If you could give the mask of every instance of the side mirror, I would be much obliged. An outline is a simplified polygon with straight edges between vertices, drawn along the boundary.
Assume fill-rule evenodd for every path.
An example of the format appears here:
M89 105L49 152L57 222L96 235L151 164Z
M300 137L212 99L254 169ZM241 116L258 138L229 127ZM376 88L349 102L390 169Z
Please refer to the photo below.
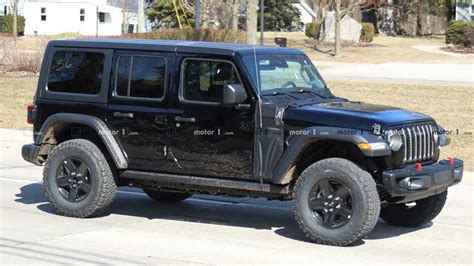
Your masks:
M226 104L239 104L244 103L247 97L247 94L244 88L241 84L228 84L224 86L223 97L223 103Z

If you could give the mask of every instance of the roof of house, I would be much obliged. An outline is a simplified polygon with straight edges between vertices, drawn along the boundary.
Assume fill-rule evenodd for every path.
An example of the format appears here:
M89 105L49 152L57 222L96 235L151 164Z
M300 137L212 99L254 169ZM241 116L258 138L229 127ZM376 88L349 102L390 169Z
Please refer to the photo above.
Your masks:
M56 46L72 47L91 48L131 49L138 50L164 51L168 52L199 53L225 55L233 55L237 53L244 55L250 55L255 52L259 54L276 54L280 53L289 54L303 54L303 52L297 49L266 46L257 46L245 44L224 43L196 41L168 40L132 39L110 38L100 38L98 39L85 39L63 40L56 40L50 41L49 45Z

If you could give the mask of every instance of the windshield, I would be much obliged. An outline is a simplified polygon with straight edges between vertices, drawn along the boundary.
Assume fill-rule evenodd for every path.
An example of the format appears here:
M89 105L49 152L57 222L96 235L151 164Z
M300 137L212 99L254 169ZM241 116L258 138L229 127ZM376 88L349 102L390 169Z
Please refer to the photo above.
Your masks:
M248 56L243 57L245 65L255 85L259 84L260 91L261 95L269 95L282 93L301 92L313 92L324 97L331 97L332 95L316 69L309 59L304 55L266 55ZM258 70L256 72L256 64Z

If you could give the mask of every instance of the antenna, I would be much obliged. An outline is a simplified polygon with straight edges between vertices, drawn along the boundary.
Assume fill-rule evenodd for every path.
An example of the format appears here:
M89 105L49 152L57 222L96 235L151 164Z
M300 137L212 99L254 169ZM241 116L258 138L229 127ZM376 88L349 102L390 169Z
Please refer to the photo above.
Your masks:
M262 116L261 101L261 89L259 73L257 55L256 51L256 47L257 46L253 45L254 59L255 65L255 69L257 90L258 94L257 92L258 105L257 105L259 116L259 124L261 130L263 127Z

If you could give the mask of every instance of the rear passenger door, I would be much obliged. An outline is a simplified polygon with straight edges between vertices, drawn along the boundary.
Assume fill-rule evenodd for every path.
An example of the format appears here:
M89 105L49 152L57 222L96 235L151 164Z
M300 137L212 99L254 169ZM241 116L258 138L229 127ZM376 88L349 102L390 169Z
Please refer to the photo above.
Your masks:
M168 160L166 154L169 141L167 132L168 128L168 90L171 80L169 72L173 63L173 54L163 53L117 51L114 57L113 79L111 91L111 96L107 111L107 120L111 129L128 157L129 163L129 169L155 171L164 172L173 167L172 161Z

